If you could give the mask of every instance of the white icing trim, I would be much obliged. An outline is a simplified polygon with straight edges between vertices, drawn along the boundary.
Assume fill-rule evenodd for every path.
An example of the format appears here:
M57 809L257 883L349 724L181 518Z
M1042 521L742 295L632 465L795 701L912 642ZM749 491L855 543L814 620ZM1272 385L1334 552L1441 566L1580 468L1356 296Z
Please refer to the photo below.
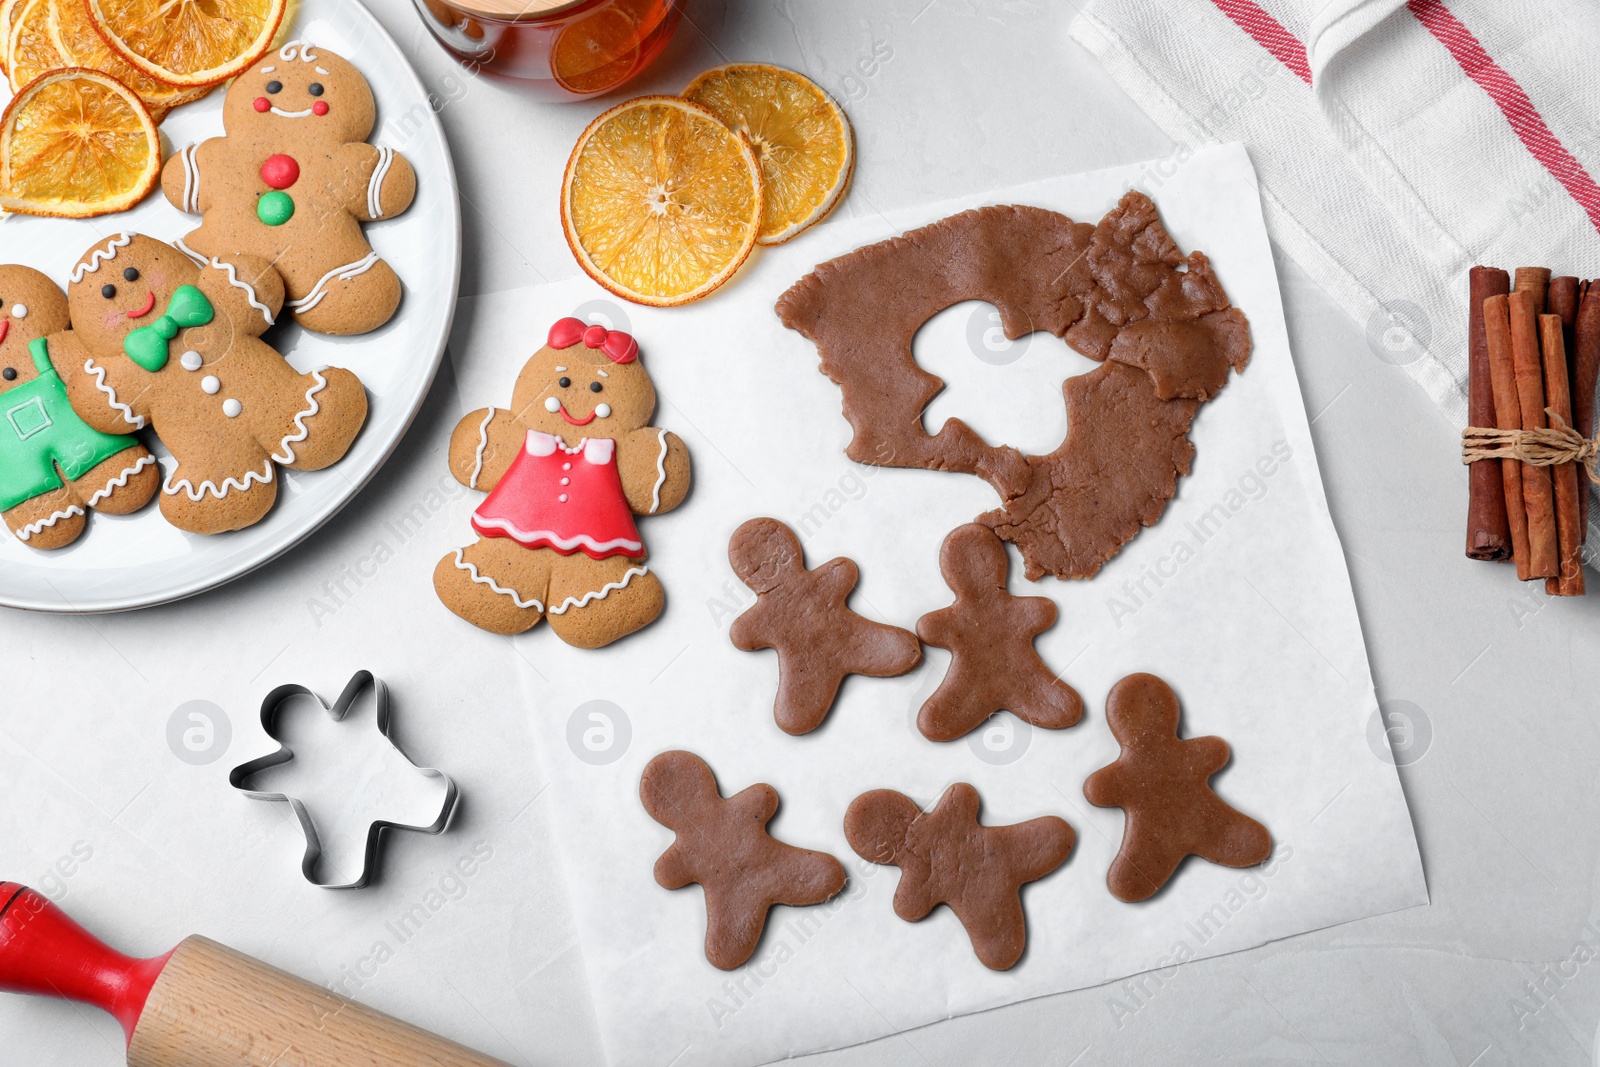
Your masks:
M492 578L482 575L474 565L464 559L464 550L458 548L455 552L455 566L459 569L469 572L469 576L474 583L486 585L495 593L510 596L518 608L525 609L531 607L543 613L544 605L536 597L524 601L515 590L500 585Z
M199 204L200 176L196 156L198 144L191 144L179 153L184 176L184 186L180 208L187 213L200 214Z
M479 426L479 439L475 454L475 464L468 482L470 488L477 488L477 480L482 470L484 454L487 444L487 429L495 414L495 409L491 407Z
M602 466L609 464L613 459L615 452L615 441L607 438L586 439L583 444L583 456L585 461L593 465Z
M114 259L118 249L127 245L131 240L132 235L124 232L114 235L103 249L98 246L92 250L87 260L81 261L76 265L69 278L72 283L80 282L85 274L97 272L101 264Z
M620 581L606 583L600 590L586 593L580 598L569 596L559 605L550 607L547 612L552 615L563 614L572 607L583 608L593 600L606 598L610 592L625 588L634 576L642 576L649 573L646 566L633 566L625 573Z
M617 549L625 549L630 555L642 551L642 543L637 540L618 538L603 542L598 542L588 534L578 534L565 539L551 531L524 531L507 519L499 517L484 517L475 512L471 518L472 526L481 532L487 529L501 530L527 547L536 543L547 544L566 552L571 552L581 546L598 553L612 552Z
M371 269L379 260L378 253L372 250L360 260L334 268L325 273L305 296L288 302L288 306L296 313L312 310L326 295L325 285L335 278L342 281L351 279Z
M329 71L317 65L314 69L316 73L326 76L330 75Z
M281 117L295 119L307 117L313 115L312 109L308 108L298 111L287 111L272 105L269 109L271 114Z
M653 486L650 513L654 514L658 509L660 504L660 491L666 479L666 473L664 463L668 450L667 430L663 429L658 430L660 441L660 450L657 460L657 478Z
M45 528L55 525L59 520L76 515L85 515L83 508L75 504L62 511L57 511L47 518L30 523L15 531L17 537L25 542Z
M599 376L604 378L608 378L609 376L605 370L601 369L597 369L596 372Z
M290 465L295 459L294 444L305 440L310 433L304 422L320 410L320 406L313 396L326 387L326 379L318 372L312 371L313 384L304 395L308 406L296 415L293 421L297 431L281 439L278 452L271 454L264 466L264 473L249 469L241 480L229 475L220 487L211 479L205 479L197 489L189 478L173 480L170 472L162 489L165 494L174 495L182 491L191 501L200 502L208 492L220 500L233 490L246 491L254 484L266 484L274 479L274 462Z
M315 62L320 58L311 50L312 46L304 41L295 40L287 43L280 49L278 54L280 58L286 61L292 61L298 59L305 62Z
M100 489L90 496L87 502L87 507L94 508L103 499L111 495L115 489L126 487L129 478L146 467L155 464L156 460L153 455L147 454L134 465L123 470L119 476L110 480Z
M368 212L370 219L377 220L383 217L381 209L381 192L382 184L390 170L395 153L393 149L385 146L378 146L379 157L368 183L367 198Z
M146 424L146 418L141 415L134 415L130 406L119 401L115 389L105 382L106 370L96 365L91 357L86 359L84 366L85 372L96 376L96 388L106 395L109 406L120 412L122 419L136 429L142 429Z
M273 65L268 65L260 68L260 73L265 74L269 74L275 72L277 66Z
M182 238L177 238L172 242L179 250L198 266L202 268L208 265L208 261L206 257L196 252L186 244Z
M275 319L268 305L260 301L256 292L250 284L239 279L233 264L221 261L216 257L212 257L209 262L210 267L226 272L229 284L245 292L250 305L261 312L267 326L274 325Z

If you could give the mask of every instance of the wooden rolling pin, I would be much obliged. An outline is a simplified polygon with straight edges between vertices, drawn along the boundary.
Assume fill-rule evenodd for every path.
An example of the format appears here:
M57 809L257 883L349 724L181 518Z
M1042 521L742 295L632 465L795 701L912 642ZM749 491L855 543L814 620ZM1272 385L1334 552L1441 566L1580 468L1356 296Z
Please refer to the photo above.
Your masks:
M58 997L97 1006L116 1017L128 1037L127 1061L130 1067L503 1067L507 1065L387 1016L202 937L192 935L164 956L139 960L111 950L39 893L15 883L0 882L0 990Z

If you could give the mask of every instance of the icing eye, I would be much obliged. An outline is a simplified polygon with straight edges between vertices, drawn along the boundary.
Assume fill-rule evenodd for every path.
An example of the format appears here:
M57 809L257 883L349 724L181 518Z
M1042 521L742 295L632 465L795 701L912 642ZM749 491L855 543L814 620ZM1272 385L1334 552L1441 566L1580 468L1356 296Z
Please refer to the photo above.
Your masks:
M589 387L590 391L594 393L598 393L602 391L602 385L598 382L592 382Z
M122 273L124 279L130 282L135 281L140 277L139 272L136 268L128 267Z
M107 284L102 287L101 292L102 296L107 299L111 299L115 297L117 292L116 287L112 284Z
M275 94L282 91L283 86L281 82L277 80L272 80L267 83L264 90L269 94Z
M319 97L324 93L324 88L321 83L313 82L307 88L308 93L315 97Z
M17 372L15 368L7 366L0 374L6 381L11 381L17 379Z
M562 388L566 388L570 386L571 382L570 378L564 376L558 379L558 386Z

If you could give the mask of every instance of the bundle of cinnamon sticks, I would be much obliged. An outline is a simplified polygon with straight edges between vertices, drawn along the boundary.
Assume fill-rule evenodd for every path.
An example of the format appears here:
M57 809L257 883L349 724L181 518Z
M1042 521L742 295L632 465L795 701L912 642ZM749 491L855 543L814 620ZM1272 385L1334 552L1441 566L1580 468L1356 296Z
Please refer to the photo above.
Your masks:
M1514 279L1503 270L1478 265L1470 271L1469 349L1469 424L1513 432L1570 426L1585 438L1594 437L1597 379L1600 375L1600 281L1581 281L1575 277L1551 277L1551 270L1539 267L1517 268ZM1512 458L1478 460L1469 465L1470 496L1466 548L1469 559L1515 562L1519 580L1544 579L1550 595L1573 596L1584 594L1583 555L1591 490L1587 471L1576 461L1537 465Z

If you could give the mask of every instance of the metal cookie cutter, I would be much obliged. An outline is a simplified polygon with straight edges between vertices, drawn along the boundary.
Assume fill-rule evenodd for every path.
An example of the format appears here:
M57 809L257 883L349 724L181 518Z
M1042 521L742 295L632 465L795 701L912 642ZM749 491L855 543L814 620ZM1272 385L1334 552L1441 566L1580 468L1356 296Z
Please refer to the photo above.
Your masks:
M394 749L421 774L442 780L447 788L439 817L427 825L409 825L379 820L372 823L368 831L362 868L356 881L332 885L319 880L316 874L323 854L320 839L308 810L300 800L287 794L252 791L244 785L254 774L294 759L294 752L281 742L278 751L237 766L229 772L229 784L254 799L287 802L295 813L307 843L301 865L302 875L313 885L327 889L357 889L367 885L376 869L382 835L385 830L394 829L440 834L448 827L459 799L459 789L450 777L437 769L417 766L391 737L387 687L368 670L355 672L331 709L309 688L296 684L286 684L273 689L264 699L261 710L261 725L274 740L279 740L275 729L280 709L292 697L309 696L327 711L336 722L343 719L364 689L372 687L378 730Z

